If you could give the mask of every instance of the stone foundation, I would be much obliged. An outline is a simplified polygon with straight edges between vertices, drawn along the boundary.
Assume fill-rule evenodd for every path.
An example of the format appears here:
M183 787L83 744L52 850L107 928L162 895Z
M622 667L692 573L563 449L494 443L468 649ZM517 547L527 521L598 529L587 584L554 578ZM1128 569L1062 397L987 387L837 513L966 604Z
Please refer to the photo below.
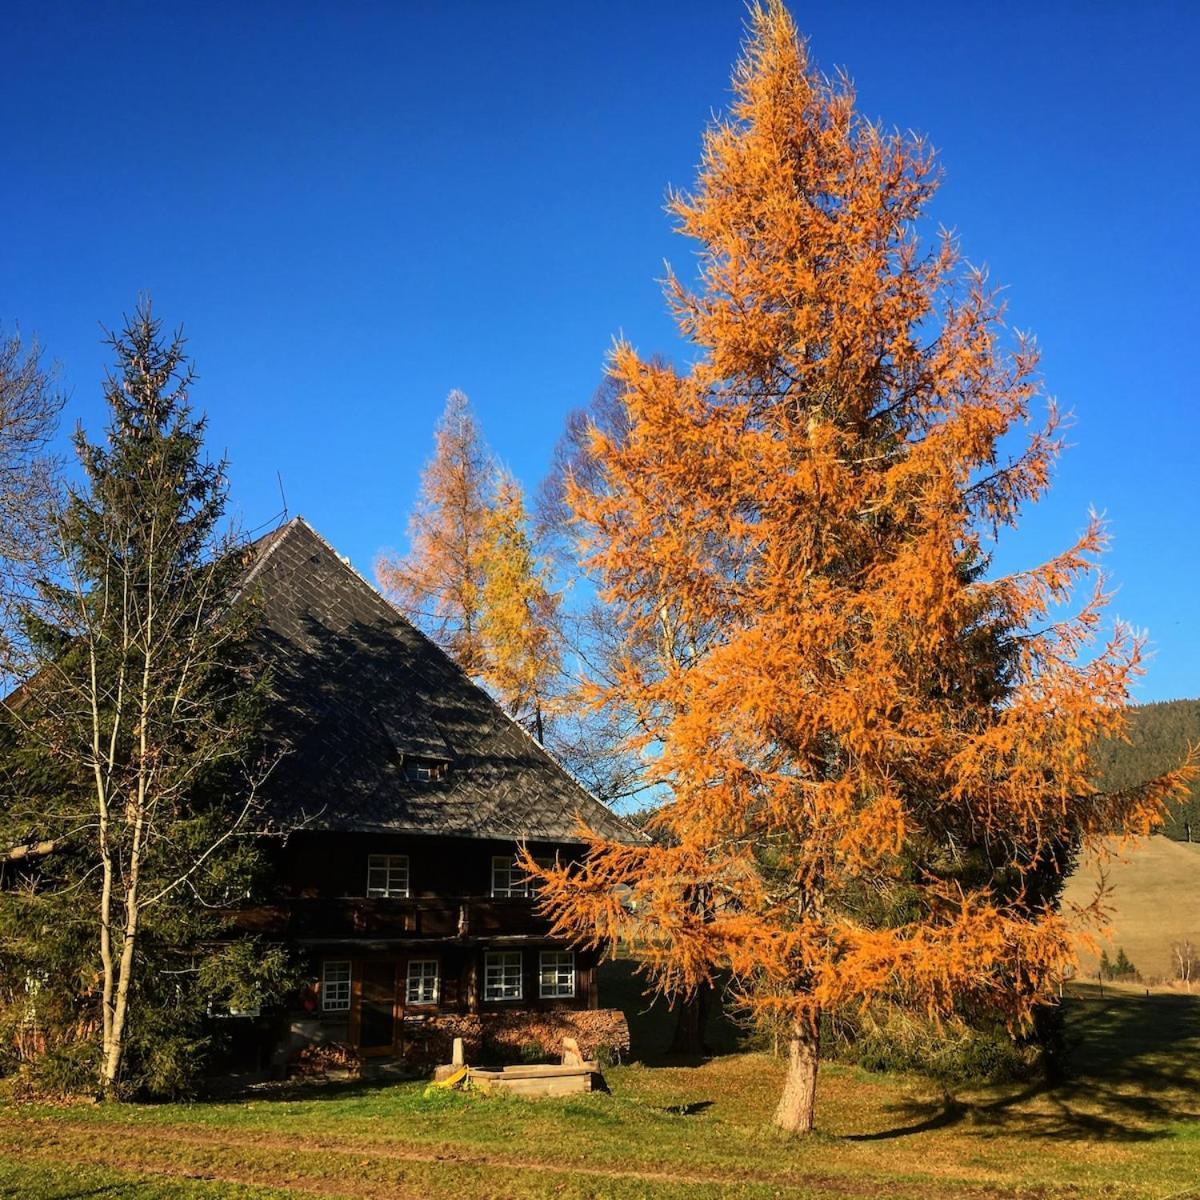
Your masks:
M584 1057L593 1060L598 1053L618 1062L628 1056L630 1044L629 1028L623 1012L611 1009L590 1010L523 1011L461 1015L449 1014L430 1017L418 1022L404 1023L404 1057L415 1065L430 1066L450 1061L454 1037L462 1037L467 1062L474 1064L516 1062L542 1059L557 1060L561 1054L564 1036L575 1038Z
M536 1061L559 1061L565 1036L577 1040L582 1057L593 1061L598 1055L610 1062L620 1062L629 1055L630 1033L624 1013L616 1009L519 1011L472 1014L444 1014L405 1019L401 1030L400 1058L413 1067L424 1068L450 1062L454 1039L461 1036L467 1063L487 1066ZM348 1046L346 1026L308 1020L293 1023L286 1055L291 1069L319 1075L322 1064L341 1055L357 1061L357 1054Z

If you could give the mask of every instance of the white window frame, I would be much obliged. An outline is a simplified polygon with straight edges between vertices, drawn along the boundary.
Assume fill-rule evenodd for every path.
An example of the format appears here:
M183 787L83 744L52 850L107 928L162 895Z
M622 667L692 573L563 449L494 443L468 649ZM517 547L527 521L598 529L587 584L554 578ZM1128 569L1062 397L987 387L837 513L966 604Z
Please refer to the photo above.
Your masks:
M370 854L368 858L366 895L370 898L408 898L410 894L410 868L408 855L382 854Z
M491 894L493 898L524 897L528 895L526 875L517 868L515 857L509 856L493 856L491 860Z
M441 761L416 759L416 760L404 760L403 769L406 779L416 782L435 782L443 780L446 776L449 764Z
M325 960L322 964L322 972L320 990L322 1012L349 1012L351 1005L352 981L352 966L350 960Z
M513 1001L523 1001L524 965L522 951L486 951L484 957L484 1002ZM515 970L515 991L512 981Z
M516 857L498 855L491 858L491 897L496 898L527 898L533 896L537 890L536 884L518 864ZM534 860L539 867L548 867L553 865L553 859L540 857Z
M410 1006L437 1006L440 996L440 967L438 959L409 959L406 969L405 992L405 1005ZM432 987L426 997L424 989L430 981L432 977ZM416 987L416 994L414 998L414 983ZM415 975L414 968L420 968ZM426 968L433 968L430 973Z
M574 951L569 950L542 950L539 955L539 997L543 999L574 999L577 994L577 977ZM551 981L547 987L548 974Z

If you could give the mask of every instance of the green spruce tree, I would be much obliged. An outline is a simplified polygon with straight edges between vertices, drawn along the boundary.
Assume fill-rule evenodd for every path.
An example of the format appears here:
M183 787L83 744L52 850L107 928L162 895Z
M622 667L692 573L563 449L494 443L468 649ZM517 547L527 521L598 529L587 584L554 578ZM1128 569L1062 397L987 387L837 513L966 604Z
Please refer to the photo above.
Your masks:
M224 911L248 894L259 866L251 832L265 761L258 734L266 679L252 652L253 604L238 600L246 559L236 539L222 532L227 494L226 466L204 457L205 420L191 411L188 396L193 377L180 334L167 339L146 302L109 343L117 362L103 389L111 418L103 444L74 438L85 485L72 489L58 521L59 569L25 613L38 669L4 709L2 814L8 885L0 899L0 953L13 1017L44 1030L30 1053L49 1052L93 1073L100 1093L111 1098L137 1089L172 1094L188 1089L210 1041L204 1020L205 1005L236 988L240 1005L285 975L280 951L251 955L219 947Z

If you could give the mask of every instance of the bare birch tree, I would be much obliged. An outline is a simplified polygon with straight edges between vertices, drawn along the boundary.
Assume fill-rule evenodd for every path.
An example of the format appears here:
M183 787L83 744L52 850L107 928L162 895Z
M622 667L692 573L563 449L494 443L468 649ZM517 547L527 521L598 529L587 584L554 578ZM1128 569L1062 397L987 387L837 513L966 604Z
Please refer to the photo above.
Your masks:
M247 833L263 771L255 737L264 683L249 654L252 605L236 603L245 560L235 540L220 533L227 497L225 464L203 458L204 419L193 416L187 398L193 375L179 335L165 341L147 302L110 342L118 364L104 386L111 419L104 444L92 444L80 429L74 442L87 484L71 490L58 522L58 578L42 585L29 623L41 670L7 708L42 782L48 770L58 778L50 792L36 781L18 789L30 806L9 805L10 838L43 851L36 897L48 904L66 898L78 910L91 896L101 1094L117 1095L126 1083L126 1059L140 1004L150 1011L162 984L163 954L177 953L179 974L194 969L197 938L212 930L212 912L243 894L253 855ZM170 1039L168 1022L153 1036Z
M19 677L20 665L15 656L15 611L51 547L49 528L58 485L58 464L51 448L62 404L36 343L26 345L18 334L0 335L0 679Z
M1176 978L1184 983L1188 992L1192 991L1192 984L1197 972L1197 950L1189 938L1172 944L1172 950L1176 971Z

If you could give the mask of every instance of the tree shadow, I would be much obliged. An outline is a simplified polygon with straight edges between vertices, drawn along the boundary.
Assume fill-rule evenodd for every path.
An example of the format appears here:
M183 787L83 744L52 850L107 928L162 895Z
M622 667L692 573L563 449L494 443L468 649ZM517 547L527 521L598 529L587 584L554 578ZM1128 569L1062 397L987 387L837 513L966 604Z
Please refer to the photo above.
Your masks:
M407 1071L376 1071L368 1068L363 1073L338 1077L313 1076L309 1077L267 1078L261 1077L247 1081L211 1078L193 1104L218 1105L248 1101L282 1102L333 1099L343 1100L370 1096L396 1086L427 1081L430 1077L427 1072Z
M44 1194L52 1200L88 1200L93 1197L111 1196L124 1197L129 1195L128 1184L124 1183L104 1184L82 1190L76 1190L68 1192L40 1193L38 1195Z
M890 1106L888 1111L906 1111L912 1114L914 1123L895 1128L862 1134L847 1135L844 1141L867 1142L891 1140L950 1127L960 1122L964 1114L965 1105L946 1094L939 1108L935 1105L925 1106L918 1103ZM929 1110L929 1115L921 1116L924 1110Z
M669 1115L686 1117L701 1114L713 1106L714 1100L703 1100L686 1103L665 1106L660 1110Z
M1200 1071L1193 1065L1200 1060L1200 1004L1192 997L1111 995L1104 997L1085 990L1064 1000L1071 1071L1069 1079L1052 1084L1042 1079L1025 1084L963 1090L958 1096L946 1091L939 1100L910 1100L888 1107L901 1123L892 1128L847 1137L854 1141L890 1140L957 1126L983 1136L1009 1135L1050 1140L1082 1139L1143 1142L1168 1136L1170 1123L1200 1118Z

